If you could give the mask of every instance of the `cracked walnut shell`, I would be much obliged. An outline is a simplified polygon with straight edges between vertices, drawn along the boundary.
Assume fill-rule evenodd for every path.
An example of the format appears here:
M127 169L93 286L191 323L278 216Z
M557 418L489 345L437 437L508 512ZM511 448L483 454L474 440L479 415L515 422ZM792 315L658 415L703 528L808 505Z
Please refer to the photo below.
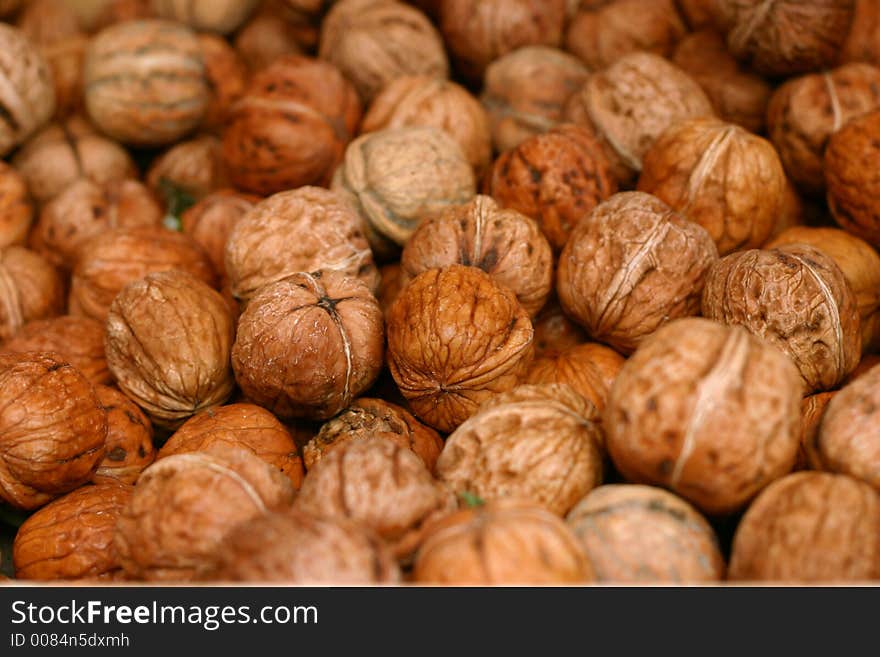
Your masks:
M64 284L58 272L40 255L23 247L13 245L0 250L0 343L12 338L27 322L61 315L64 305Z
M118 389L105 385L95 385L95 391L101 405L107 414L108 431L105 443L105 455L92 478L92 483L101 484L117 482L134 485L144 469L153 463L156 453L153 443L153 429L149 420L136 404Z

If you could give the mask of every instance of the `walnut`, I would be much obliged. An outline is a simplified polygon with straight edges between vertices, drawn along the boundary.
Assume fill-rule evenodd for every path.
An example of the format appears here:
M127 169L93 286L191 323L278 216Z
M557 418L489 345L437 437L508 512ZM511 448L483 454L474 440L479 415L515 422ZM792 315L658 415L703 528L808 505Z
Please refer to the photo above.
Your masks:
M413 576L414 582L453 585L564 585L581 584L594 579L593 571L574 534L559 517L541 507L516 501L502 501L459 511L440 520L429 527L416 555Z
M795 470L807 469L820 470L824 469L819 451L818 441L820 424L830 401L838 392L836 391L818 393L804 397L801 404L802 426L799 452Z
M232 32L243 23L258 4L258 0L213 0L208 3L201 2L195 3L188 0L152 0L152 6L159 17L173 21L177 21L188 25L195 30L225 34Z
M468 202L476 193L475 173L457 143L443 131L430 127L407 127L365 134L353 141L347 148L343 164L335 171L331 188L340 192L356 206L362 218L368 239L378 255L387 254L410 237L422 219L450 206Z
M150 274L125 286L112 302L107 317L105 344L107 362L121 390L136 402L157 426L175 428L197 412L223 403L231 394L234 383L230 366L230 357L234 329L228 307L220 294L198 279L183 271L171 270Z
M127 151L115 142L96 133L91 125L81 117L75 116L62 122L51 124L31 138L16 154L12 161L14 165L26 179L31 195L38 205L50 200L80 178L87 178L99 184L138 177L136 166Z
M843 63L859 61L880 65L880 22L880 6L873 0L855 0L854 14L848 34L838 54L838 62Z
M23 353L28 352L54 352L75 368L93 384L108 383L111 378L104 352L104 327L102 323L89 318L64 315L45 319L39 319L28 322L0 347L5 352Z
M802 0L793 3L762 0L716 0L714 10L717 24L726 32L728 48L732 54L752 67L759 73L772 76L783 76L797 74L819 69L833 63L847 35L853 16L854 0Z
M600 413L604 410L611 387L625 361L624 357L606 346L596 343L586 343L576 345L558 353L537 358L533 362L525 378L526 382L533 384L566 384L593 404ZM604 439L600 439L600 445L604 443Z
M675 0L675 4L686 23L693 30L699 30L715 28L715 24L716 18L714 10L716 0Z
M78 314L104 321L113 300L125 285L150 273L178 269L186 272L210 285L215 283L215 274L207 256L191 238L176 232L159 227L135 227L109 230L91 239L82 245L72 276L69 302L71 314Z
M734 537L728 577L733 580L790 582L833 582L870 580L880 578L880 497L867 485L845 476L813 472L798 472L779 480L766 489L749 508L739 524Z
M806 393L834 388L857 365L861 354L861 336L856 299L842 271L830 256L814 247L804 244L789 244L774 249L742 251L722 258L709 272L703 292L702 316L730 325L740 325L787 354L799 368Z
M535 353L536 360L544 358L554 358L569 348L588 341L588 336L581 327L566 316L561 307L554 291L545 306L533 320Z
M741 327L729 327L701 318L686 318L669 323L647 339L623 366L611 390L603 419L607 448L618 471L629 481L655 484L669 488L709 514L727 514L742 507L767 484L790 471L796 460L800 430L801 380L790 359L768 342L762 341Z
M29 352L25 354L0 353L0 499L16 508L30 510L40 507L59 495L74 489L88 481L104 455L107 430L106 416L88 380L73 367L50 353Z
M107 434L105 456L92 478L92 482L98 484L118 482L129 484L134 484L144 469L153 463L156 453L153 443L153 429L149 420L139 407L118 389L104 385L95 385L95 391L101 405L107 414L108 432Z
M244 61L225 39L213 34L198 34L197 36L202 52L209 89L209 103L200 127L204 130L219 134L228 123L234 103L244 94L248 80L248 71Z
M254 75L241 99L233 106L223 140L223 156L235 185L247 191L266 195L306 185L328 185L334 170L342 159L345 147L355 132L361 117L361 105L354 88L333 64L298 55L289 55L278 59Z
M863 355L858 366L846 377L842 383L842 385L846 385L865 374L876 365L880 363L880 354L868 353Z
M387 318L391 307L407 281L404 280L402 268L399 262L393 262L384 265L379 268L380 281L378 290L376 296L383 313L383 316Z
M226 240L225 265L234 297L245 300L252 298L261 288L299 272L334 271L360 279L372 292L378 288L379 278L370 249L361 229L361 219L340 194L316 187L305 187L278 193L257 204L238 221Z
M581 543L598 582L645 584L653 583L692 584L718 581L723 578L725 566L714 531L707 521L689 504L675 495L661 489L649 486L618 484L598 487L585 496L567 515L566 521Z
M113 24L157 17L152 5L152 0L102 0L97 14L94 18L91 28L95 31L99 31Z
M391 81L373 100L361 124L361 133L371 132L388 128L400 128L414 126L434 127L444 131L458 143L462 151L478 176L489 166L492 158L492 148L488 116L481 103L463 87L446 79L423 75L419 76L404 76Z
M102 131L119 141L136 146L158 146L175 142L199 125L208 107L210 96L201 48L195 33L182 24L156 19L146 19L115 24L104 29L92 39L86 53L84 76L86 108L91 118Z
M361 397L345 410L322 426L317 435L308 442L303 451L306 468L310 470L328 453L351 441L377 436L391 440L401 447L408 448L420 457L428 470L434 472L436 461L443 447L443 441L437 432L420 422L403 407L378 398Z
M167 195L169 186L175 192L183 192L197 201L210 193L229 186L229 176L223 156L222 140L213 135L201 135L192 139L176 143L153 161L145 177L148 186L159 196Z
M300 273L264 286L248 303L239 320L237 336L232 353L232 364L239 387L250 400L267 408L282 418L302 417L314 420L326 420L351 404L352 400L366 391L376 379L382 366L384 330L381 311L376 300L363 282L338 271L328 270L322 272Z
M584 326L594 339L608 344L623 353L630 353L644 339L665 323L675 318L698 314L702 289L709 270L717 260L717 250L708 232L700 226L687 220L660 200L642 192L622 192L601 203L577 225L561 254L557 272L557 292L564 311Z
M132 496L133 488L128 485L112 483L103 485L89 485L83 486L51 502L34 513L18 529L13 545L13 558L16 578L20 580L72 580L89 581L122 579L117 557L113 548L113 539L116 522Z
M450 432L473 414L481 403L493 395L514 388L532 360L534 332L527 313L513 293L478 268L453 265L445 268L428 270L416 277L404 288L392 307L387 322L388 365L395 381L417 417L441 431Z
M63 282L57 271L42 257L36 253L20 246L13 245L0 249L0 343L14 336L28 321L57 316L63 312L64 302Z
M476 196L472 201L464 205L450 207L438 215L423 221L407 242L401 256L404 283L429 269L440 268L454 264L478 267L492 276L495 281L513 291L523 308L531 315L535 315L544 305L553 285L553 258L550 246L535 221L514 210L504 210L489 196Z
M790 179L787 179L786 189L783 198L783 203L781 211L776 221L768 243L788 229L797 226L801 226L805 225L807 218L808 207L799 194Z
M10 15L15 13L20 7L23 3L23 0L0 0L0 17L6 17Z
M364 102L370 102L383 87L396 78L407 75L428 75L434 77L448 77L449 67L442 39L430 20L415 8L393 0L340 0L334 4L322 22L320 39L319 56L337 66L354 85Z
M16 147L26 140L49 120L55 111L55 96L51 70L43 55L21 30L4 23L0 23L0 81L2 88L0 103L5 110L0 118L0 157L4 157Z
M258 71L264 68L280 57L298 54L311 49L312 41L317 41L317 29L301 17L291 16L289 12L279 11L280 2L265 2L236 33L233 43L235 49L251 72Z
M589 74L587 68L575 57L556 48L544 46L524 46L498 58L488 66L485 73L483 91L480 98L489 115L493 142L497 151L502 152L514 148L527 138L547 131L562 122L564 107L568 98L582 86Z
M600 144L589 130L579 126L561 125L546 132L527 139L514 148L501 154L483 182L483 192L495 198L501 206L511 208L535 219L555 251L562 250L577 222L598 204L616 192L617 184L609 162Z
M16 169L0 160L0 249L10 245L23 244L29 231L34 213L33 204L30 199L27 184L24 178Z
M235 527L252 519L289 506L292 502L295 492L287 478L277 470L246 450L217 445L206 452L178 454L158 460L141 474L131 499L117 522L114 543L122 567L129 578L152 581L192 581L212 567L223 538Z
M203 452L218 444L226 444L236 448L248 450L277 469L288 478L295 489L300 489L303 477L303 464L296 445L290 433L274 415L259 406L245 403L235 403L202 411L187 420L168 440L159 451L157 458L162 459L176 454Z

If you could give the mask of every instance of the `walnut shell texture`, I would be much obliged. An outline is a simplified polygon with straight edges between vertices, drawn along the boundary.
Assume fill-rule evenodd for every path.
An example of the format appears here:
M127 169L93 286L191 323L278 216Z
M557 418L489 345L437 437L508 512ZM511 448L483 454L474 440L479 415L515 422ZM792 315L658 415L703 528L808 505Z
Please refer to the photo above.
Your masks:
M152 0L152 5L157 15L162 18L187 24L195 30L225 34L232 32L243 23L258 4L258 0L213 0L208 3L191 2L187 0Z
M801 404L802 420L802 429L800 445L796 470L804 469L825 470L822 460L819 447L819 431L821 423L829 403L838 391L829 391L814 394L804 397Z
M162 195L164 186L170 185L176 190L182 191L199 200L212 192L229 186L229 176L223 156L221 140L214 135L204 134L177 143L153 160L145 178L147 185L158 195Z
M189 236L202 247L210 259L215 271L224 279L226 278L225 253L226 245L233 228L261 199L253 195L238 192L232 189L223 189L207 195L181 214L182 231Z
M63 292L63 282L58 272L40 255L23 247L13 245L0 250L0 343L12 337L29 321L57 316L62 313L64 304Z
M17 170L5 162L0 160L0 249L10 245L24 243L30 228L34 213L33 204L29 196L26 180Z
M152 464L156 457L156 451L153 444L153 428L148 418L133 401L116 388L104 385L95 385L95 391L101 405L107 414L108 432L107 434L105 456L92 478L92 483L101 484L118 482L133 485L145 468Z
M210 94L208 106L200 126L204 130L216 133L222 132L229 120L233 104L244 94L248 80L248 70L242 58L225 39L213 34L201 33L197 35L202 52Z

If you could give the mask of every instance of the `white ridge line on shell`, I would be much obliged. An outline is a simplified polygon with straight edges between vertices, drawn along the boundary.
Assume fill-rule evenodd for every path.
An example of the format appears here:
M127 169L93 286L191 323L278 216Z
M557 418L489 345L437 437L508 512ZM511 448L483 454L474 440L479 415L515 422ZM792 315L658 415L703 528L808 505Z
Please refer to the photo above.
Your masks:
M10 302L5 303L8 320L7 324L14 332L22 326L24 322L21 307L20 293L12 277L4 263L0 259L0 300L7 300Z
M842 126L842 121L843 115L840 102L832 76L830 72L824 72L823 77L830 98L833 117L833 122L832 133L837 132Z
M738 128L734 126L727 126L716 135L701 157L698 163L689 176L687 187L687 203L680 211L686 218L691 208L699 191L709 174L714 168Z

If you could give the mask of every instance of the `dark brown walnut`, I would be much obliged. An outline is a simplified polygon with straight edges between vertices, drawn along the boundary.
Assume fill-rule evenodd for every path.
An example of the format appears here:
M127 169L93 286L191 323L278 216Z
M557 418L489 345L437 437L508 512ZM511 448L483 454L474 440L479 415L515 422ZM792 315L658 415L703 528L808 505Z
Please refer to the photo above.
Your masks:
M112 228L145 226L160 227L164 213L159 201L145 185L135 179L113 180L100 184L86 178L81 178L71 184L43 206L30 239L31 243L54 265L66 271L72 270L76 262L79 249L90 239Z
M54 352L75 368L93 384L100 384L109 382L111 378L104 352L104 324L89 318L63 315L55 317L30 321L17 331L14 336L0 346L1 351L18 353L33 352Z
M594 573L574 534L558 516L539 506L512 500L507 500L462 510L433 523L428 529L417 553L412 577L414 582L421 584L467 585L564 585L581 584L594 580Z
M731 53L761 74L773 76L788 76L820 69L833 63L847 35L854 13L854 0L801 0L797 2L778 2L774 0L716 0L714 10L717 25L726 33L728 47Z
M715 242L721 255L744 249L759 247L768 239L782 210L787 182L785 172L773 145L768 141L738 126L712 118L699 118L678 122L662 133L645 154L637 189L655 195L687 219L704 227Z
M10 245L23 244L29 232L34 214L34 207L30 198L26 181L18 171L4 161L0 161L0 249Z
M317 28L309 20L294 12L285 11L281 1L263 1L261 6L237 32L232 42L235 49L251 72L258 71L282 56L300 54L309 49L317 42Z
M827 201L836 222L844 229L864 239L876 247L880 246L880 177L875 163L880 155L880 109L853 119L830 138L824 158Z
M337 66L354 85L364 102L369 103L383 87L396 78L408 75L423 75L448 78L449 67L444 45L439 33L427 17L415 8L393 0L340 0L333 5L321 24L319 56Z
M355 133L361 117L361 104L353 86L333 64L303 56L289 55L276 60L253 76L243 96L233 105L223 139L223 156L235 186L250 192L266 195L306 185L328 186L335 167L341 162L345 148Z
M474 172L457 142L441 130L431 127L406 127L365 134L355 140L347 147L343 163L334 173L332 189L343 194L358 210L367 236L378 258L392 253L412 235L421 220L450 206L468 202L477 192Z
M0 249L0 343L10 339L28 322L60 315L64 307L64 285L59 273L40 255L23 247L14 245Z
M488 66L500 57L520 47L534 45L559 46L562 41L566 16L566 0L440 0L440 25L445 41L459 72L472 81L480 80Z
M665 57L670 56L676 44L687 33L687 28L675 5L674 0L619 0L609 2L595 9L579 11L568 25L565 36L565 48L580 58L590 70L599 70L611 65L624 55L637 51L649 52Z
M788 80L774 92L767 109L768 135L775 145L788 174L802 191L812 194L821 194L825 189L823 156L831 136L838 131L852 119L880 107L880 69L868 64L853 63L822 73L810 74Z
M261 407L246 403L235 403L202 411L185 422L168 440L159 451L157 460L181 453L201 453L219 444L248 450L278 470L288 478L295 489L300 489L303 477L303 464L296 445L290 433L276 417Z
M173 21L177 21L188 25L195 30L225 34L232 32L242 24L258 4L258 0L213 0L208 3L185 0L152 0L152 5L158 16Z
M202 120L208 108L210 97L202 51L195 33L182 24L160 19L147 19L118 23L105 28L91 39L87 50L84 69L85 103L89 116L103 132L122 142L136 146L158 146L173 143L192 131Z
M389 128L400 128L412 126L434 127L444 131L456 141L478 176L489 166L492 158L492 147L488 115L479 101L460 85L443 78L422 75L400 77L388 83L372 101L360 127L361 134Z
M416 277L404 288L392 307L387 322L388 364L394 379L414 414L426 423L443 432L450 432L474 413L479 405L494 394L512 389L527 370L533 355L533 330L528 314L511 291L495 282L493 278L478 268L453 265L447 268L429 270Z
M806 393L834 388L858 364L861 353L861 333L856 298L842 271L831 257L813 246L795 243L773 249L742 251L722 258L710 271L703 291L702 316L730 325L740 325L788 355L800 371Z
M147 184L159 197L167 197L170 190L174 193L185 193L194 199L199 200L210 193L230 186L230 175L223 157L222 141L217 136L205 134L175 144L152 162L145 178Z
M62 122L50 124L25 143L12 160L13 164L26 179L32 198L40 205L62 192L72 183L82 178L87 178L99 184L138 177L137 169L130 155L117 143L95 132L94 128L81 116L74 116Z
M594 405L600 413L604 410L611 387L625 361L624 357L608 347L597 343L576 344L554 355L547 355L534 360L525 378L526 382L533 384L566 384ZM599 444L605 444L603 439Z
M804 397L801 404L802 424L800 446L795 470L801 470L805 469L820 470L825 469L822 463L818 442L819 434L819 428L829 403L837 391L831 391L818 393Z
M386 264L379 268L380 281L378 290L376 296L383 313L383 316L387 317L391 307L405 284L401 266L399 261Z
M532 316L543 307L553 287L553 256L550 245L535 221L517 211L502 209L491 197L478 195L470 203L451 207L434 217L423 220L404 247L400 261L405 283L427 270L457 264L478 267L492 276L495 281L513 291L524 309Z
M386 544L372 532L364 529L359 523L340 518L320 518L293 508L257 518L241 525L227 536L217 554L218 565L204 577L209 581L232 582L273 582L283 585L306 585L319 586L338 585L359 586L396 583L402 579L398 566Z
M153 444L153 428L149 420L139 407L118 389L105 385L95 385L95 391L99 401L107 415L108 430L104 457L92 478L92 483L101 484L117 482L133 485L145 468L152 464L156 457L156 451Z
M765 125L766 110L773 90L770 84L761 77L742 67L727 49L722 36L711 28L684 36L677 46L672 57L673 62L692 77L703 89L721 119L741 126L754 133L762 133Z
M310 470L328 453L351 441L377 436L391 440L401 447L408 448L421 458L427 469L433 473L437 459L443 447L443 440L437 432L420 422L411 414L400 406L378 398L361 397L338 415L321 426L319 433L302 449L306 468Z
M120 563L128 578L137 580L179 582L196 580L212 568L224 537L240 524L280 509L289 508L295 494L289 479L249 451L216 445L208 451L174 455L158 460L141 474L131 499L118 520L114 540Z
M82 245L72 275L69 302L69 312L104 321L113 300L126 285L151 273L176 269L186 272L210 285L216 284L216 275L207 256L198 244L188 236L160 227L114 228L92 238Z
M89 381L73 367L52 354L30 352L25 354L0 353L0 499L16 508L30 510L44 505L56 497L88 482L104 455L107 430L106 415Z
M186 272L170 270L150 274L125 286L112 302L107 316L105 342L107 363L120 389L143 409L155 425L175 429L188 418L202 410L222 404L231 394L234 382L230 365L234 328L228 306L219 293Z
M686 219L657 198L642 192L622 192L601 203L577 225L561 254L557 271L557 294L566 313L584 326L594 339L608 344L623 353L630 353L644 339L671 319L699 314L701 294L708 272L719 257L711 236L704 228Z
M783 583L803 583L863 582L880 578L880 496L867 485L847 476L813 472L798 472L779 480L765 490L749 508L739 524L734 536L728 578L735 581L767 581Z
M564 516L588 491L603 483L600 416L594 405L565 384L522 385L490 399L448 437L436 465L437 477L460 496L470 494L488 502L509 499L527 500Z
M555 357L570 348L585 342L589 339L585 331L576 323L566 316L561 307L554 291L545 306L533 320L535 353L536 359L549 358Z
M300 273L262 287L249 301L240 318L232 358L236 381L244 394L253 402L265 407L280 417L325 420L337 414L371 386L382 368L384 334L382 313L374 296L362 281L337 271L329 270L321 272Z
M587 68L575 57L556 48L545 46L523 46L497 59L489 65L485 72L483 89L480 99L489 116L493 141L496 151L503 152L513 148L529 137L543 133L562 122L565 103L571 95L581 87L589 75Z
M202 51L209 91L209 103L200 126L203 130L218 134L222 132L227 124L234 104L244 94L249 77L246 65L242 58L225 39L213 34L199 34L197 37Z
M880 6L873 0L855 0L855 9L849 32L838 54L838 61L841 63L861 61L880 66L880 22Z
M729 327L701 318L686 318L669 323L647 339L623 366L612 388L603 418L607 448L618 471L630 482L656 484L672 490L709 514L728 514L741 508L766 485L789 472L796 461L800 432L801 379L790 359L777 348L740 327Z
M133 494L133 486L116 483L100 485L85 485L51 502L34 513L18 528L13 545L13 561L16 579L49 581L72 580L86 581L121 580L122 575L113 543L116 522Z
M566 521L581 543L598 582L638 584L692 584L716 582L724 578L725 565L715 533L703 516L684 500L662 489L649 486L618 484L598 487L585 496L567 515Z

